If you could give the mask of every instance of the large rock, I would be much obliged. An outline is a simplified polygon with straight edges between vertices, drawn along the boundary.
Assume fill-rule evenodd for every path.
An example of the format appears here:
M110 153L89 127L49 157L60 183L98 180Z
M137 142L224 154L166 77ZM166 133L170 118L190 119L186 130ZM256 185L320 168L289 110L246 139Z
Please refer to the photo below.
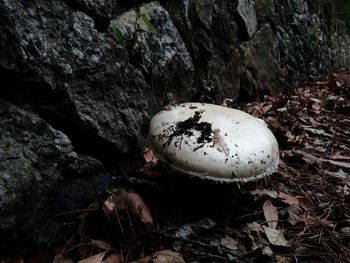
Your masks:
M240 77L241 81L241 88L240 97L242 100L253 99L260 90L268 90L274 87L278 87L280 82L278 77L275 76L281 76L280 67L279 46L278 41L269 24L266 24L258 30L250 41L241 44L244 57L244 68Z
M178 7L174 4L166 4L169 11L185 42L194 63L196 79L195 85L203 88L199 97L201 101L221 103L223 98L237 98L252 99L273 89L278 89L291 85L296 86L301 84L304 80L319 78L350 64L350 41L343 24L340 20L335 18L334 6L326 1L310 1L302 0L284 1L262 0L250 1L246 0L238 1L215 1L211 0L199 1L193 0L189 6L189 10L186 14L184 6L188 1L180 1L184 4ZM184 14L181 21L178 14Z
M66 5L63 1L57 0L44 1L39 4L32 2L11 0L0 2L0 32L2 36L0 40L0 68L10 78L4 81L4 87L2 97L9 97L32 102L36 108L48 120L70 135L82 147L86 147L83 138L89 141L89 147L98 156L107 155L111 152L122 154L139 149L143 143L142 126L149 121L149 113L154 111L151 105L154 99L150 88L145 82L141 73L128 64L128 58L125 52L110 36L98 32L94 27L94 22L89 16Z
M313 1L298 0L281 2L266 0L261 0L256 2L258 3L259 22L269 21L277 38L280 49L280 62L281 74L278 76L290 85L298 85L303 81L310 78L315 79L350 64L350 41L343 23L339 19L335 19L334 6L324 1L317 2ZM265 3L263 6L261 2Z
M158 2L150 2L139 7L137 12L133 9L122 14L115 19L111 21L109 31L114 34L115 29L122 33L121 41L125 41L125 45L130 54L137 61L130 61L147 69L147 73L150 75L152 87L156 96L159 100L159 107L165 104L168 92L172 92L180 100L186 100L194 95L195 91L190 84L194 69L191 58L181 37L173 23L167 11ZM146 16L146 21L143 20Z
M172 16L173 20L180 32L191 55L195 70L195 78L192 85L197 87L198 92L196 100L207 102L222 103L223 98L235 98L239 92L239 74L241 66L242 57L239 50L238 27L236 21L235 12L230 4L226 1L205 0L205 1L196 0L189 3L188 8L187 20L183 6L177 6L172 2L167 3L166 6ZM178 16L183 13L183 18Z
M18 253L24 252L41 244L45 244L54 237L60 223L54 220L54 215L60 212L83 208L93 201L97 199L96 190L103 191L107 187L108 177L102 166L95 161L87 161L73 153L73 146L67 136L53 128L35 114L0 100L0 253L8 253L11 249ZM71 198L73 194L75 198Z
M254 8L253 1L249 0L239 0L238 2L237 11L239 18L238 22L240 22L241 28L240 28L242 36L243 39L247 38L251 38L256 31L257 29L257 22L256 13Z

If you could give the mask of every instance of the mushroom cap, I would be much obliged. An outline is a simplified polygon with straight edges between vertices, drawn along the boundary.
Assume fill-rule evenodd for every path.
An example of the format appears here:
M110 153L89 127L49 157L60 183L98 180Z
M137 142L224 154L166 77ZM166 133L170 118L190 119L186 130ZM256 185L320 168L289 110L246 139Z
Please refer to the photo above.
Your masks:
M254 117L242 111L216 105L199 103L184 103L166 107L154 116L151 121L147 140L147 144L159 159L175 169L188 174L223 182L248 181L262 178L277 171L279 156L278 142L263 120Z

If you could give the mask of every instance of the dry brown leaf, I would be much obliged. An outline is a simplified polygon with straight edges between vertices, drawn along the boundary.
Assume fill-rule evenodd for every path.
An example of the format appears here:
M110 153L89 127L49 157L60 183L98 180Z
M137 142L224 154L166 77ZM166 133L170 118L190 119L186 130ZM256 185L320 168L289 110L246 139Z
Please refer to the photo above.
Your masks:
M278 211L276 207L272 204L270 200L266 200L263 205L263 212L266 220L270 228L275 229L276 229L278 222Z
M286 194L282 192L279 192L277 198L284 202L285 203L289 204L290 205L299 205L299 202L298 197L291 196Z
M104 257L106 253L107 252L104 252L97 254L89 257L80 261L77 262L79 263L102 263Z
M102 263L122 263L124 261L121 255L117 253L113 254L105 258Z
M263 189L258 189L248 192L254 196L256 195L261 196L268 196L273 198L277 198L277 194L278 195L276 191L269 190Z
M310 154L300 150L294 150L293 152L302 156L306 163L318 163L327 162L340 167L346 168L350 168L350 161L349 163L345 162L341 162L327 159L317 157L317 156Z
M275 258L276 261L274 262L279 263L286 263L295 262L290 258L278 255L276 255Z
M264 244L266 243L266 240L262 237L262 233L264 233L264 231L261 226L261 225L256 222L252 222L247 224L247 228L246 226L243 231L248 234L248 236L252 242L251 247L252 250L255 250L259 248Z
M270 190L262 189L257 189L249 192L253 195L266 196L268 196L275 199L278 199L283 202L290 205L299 205L299 196L294 197L282 192L276 193L278 192Z
M226 235L225 237L221 239L220 244L225 247L231 250L237 250L238 248L239 242L231 237Z
M154 253L150 256L148 256L132 262L130 263L186 263L180 254L181 253L170 251L172 250L161 250L163 251L158 251Z
M263 226L263 228L267 237L269 241L272 245L281 246L288 246L288 242L285 238L282 230L273 229L265 226Z
M269 110L270 112L270 109L274 106L271 104L269 104L265 106L261 109L262 114L266 114Z
M345 184L343 188L343 192L344 196L350 196L350 188L348 184Z
M288 216L288 222L293 226L297 224L298 222L303 221L300 216L301 211L299 207L295 206L291 206L287 208Z
M136 193L131 192L127 193L126 192L125 203L125 204L129 211L134 215L140 218L141 221L147 225L153 225L153 218L148 207L147 206L140 195Z
M317 104L321 104L322 102L322 101L316 98L309 98L309 100L310 100Z
M144 150L144 158L147 164L154 165L158 162L159 159L157 157L153 152L151 149L146 147Z
M249 231L253 231L258 233L259 232L263 232L263 230L260 224L256 222L251 222L253 223L247 223L247 230Z
M102 207L103 211L107 217L108 217L112 216L115 212L116 210L116 206L113 200L113 196L109 196L104 202Z
M262 250L262 254L265 255L270 256L268 257L272 258L274 254L270 246L264 246Z
M252 107L249 111L249 113L255 117L260 117L260 116L265 114L269 111L270 111L273 106L271 103L267 103L266 102L259 104Z
M91 239L91 245L93 245L93 246L101 249L104 250L108 251L113 250L112 246L106 242L102 240L95 240Z
M332 176L343 180L347 180L349 175L349 174L344 172L342 169L337 170L339 171L334 172L327 170L324 171L324 173L330 176Z
M134 192L129 192L124 189L120 188L118 192L108 197L104 203L103 210L106 216L110 218L114 216L118 217L118 211L123 211L127 209L132 215L138 218L147 225L153 225L153 218L148 207L147 206L140 195Z
M336 160L350 160L350 156L344 156L340 154L342 153L337 152L335 153L334 153L328 157L329 159Z
M346 168L350 168L350 162L342 162L331 160L322 159L322 161L327 161L332 164L340 167Z

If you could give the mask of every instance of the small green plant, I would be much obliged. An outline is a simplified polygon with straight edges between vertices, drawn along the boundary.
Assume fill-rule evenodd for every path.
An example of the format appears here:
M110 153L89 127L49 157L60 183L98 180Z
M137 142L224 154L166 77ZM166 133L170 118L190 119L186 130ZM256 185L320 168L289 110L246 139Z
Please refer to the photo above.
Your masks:
M121 32L119 28L115 27L112 27L112 29L115 35L115 38L118 43L119 44L124 47L125 47L125 42L123 33Z
M131 59L132 64L140 68L147 73L149 73L145 64L146 60L144 55L144 51L140 48L136 51L135 49L137 42L140 36L146 32L146 30L142 29L139 23L140 20L142 20L144 24L151 32L156 33L158 32L157 28L151 23L145 14L138 11L135 19L134 26L131 37L127 40L124 34L120 29L116 27L112 27L114 34L115 39L119 45L123 46L128 53ZM149 62L151 61L146 61Z
M141 28L138 22L139 22L140 18L149 30L150 29L153 33L157 33L158 31L154 25L152 24L144 13L137 12L136 19L135 17L134 27L131 38L130 39L128 44L123 33L120 29L116 27L112 27L114 34L117 43L126 48L131 49L126 51L130 51L135 47L138 37L147 31Z
M118 191L118 189L112 186L110 186L106 188L106 192L111 195L117 193Z
M154 25L150 22L145 14L141 13L142 14L138 13L138 17L140 17L145 24L153 33L157 33L158 32Z

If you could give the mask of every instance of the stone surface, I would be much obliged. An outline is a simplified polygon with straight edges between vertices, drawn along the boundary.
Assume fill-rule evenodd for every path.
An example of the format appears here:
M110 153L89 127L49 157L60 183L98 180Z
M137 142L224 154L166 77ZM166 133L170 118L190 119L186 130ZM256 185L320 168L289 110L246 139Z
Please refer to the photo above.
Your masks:
M152 80L151 84L154 90L156 95L164 105L167 92L174 92L180 99L184 100L194 94L193 88L189 84L194 70L191 58L181 37L173 23L167 11L157 2L151 2L140 6L138 13L133 9L124 13L111 21L110 28L111 33L114 27L121 31L128 50L130 55L138 58L136 62L143 67L147 68L147 73L151 75ZM141 15L145 15L147 19L155 28L157 32L153 32L149 26L142 20ZM134 32L139 29L145 32Z
M54 237L60 223L54 221L54 215L60 212L83 208L96 199L96 190L103 191L108 185L107 175L102 166L85 161L74 152L71 142L65 134L54 129L35 114L0 100L0 251L4 252L9 247L18 253L47 242ZM68 179L75 180L75 183L61 183ZM84 192L80 188L88 190ZM59 204L60 208L55 209ZM73 194L75 198L70 198ZM59 185L59 189L55 189Z
M246 42L241 45L243 51L244 61L246 64L241 76L241 97L252 98L256 97L256 92L260 90L268 90L272 87L277 87L279 83L276 77L280 75L280 68L279 47L277 39L272 30L270 24L266 24L260 28L249 42Z
M90 16L94 19L94 26L100 31L104 31L108 27L110 19L117 13L117 0L70 0L65 2L66 3L83 12Z
M288 1L284 3L266 0L256 1L259 5L258 11L259 15L258 21L261 22L268 20L272 27L277 38L280 49L280 63L281 73L278 77L290 85L299 85L302 80L319 78L328 73L350 64L350 51L349 40L344 24L341 20L334 18L336 14L332 14L334 6L326 2L320 2L300 0Z
M238 14L243 23L241 23L242 27L245 27L240 30L245 31L241 34L246 34L250 39L256 31L257 29L257 22L256 13L254 8L253 1L249 0L240 0L238 1L237 12Z
M210 31L212 26L213 12L214 2L211 0L197 0L193 1L193 9L194 9L199 20L204 26L206 30Z
M195 70L195 77L192 85L197 86L197 95L195 99L200 101L212 103L221 103L223 98L231 98L236 97L239 91L239 75L241 64L241 55L239 51L238 27L235 21L234 9L229 5L227 1L219 1L207 0L205 1L192 1L189 9L188 20L180 20L176 15L180 12L175 5L168 4L166 6L173 18L173 20L178 28L191 55Z
M51 122L56 122L59 128L78 139L87 136L92 146L98 147L103 145L103 149L97 150L102 156L108 148L116 153L125 153L136 149L143 144L143 138L141 134L141 126L149 119L148 115L152 110L152 92L140 72L129 65L127 55L123 49L119 47L110 36L98 32L94 27L93 19L80 11L75 11L61 1L52 0L45 1L38 5L33 2L17 1L8 1L0 3L1 37L0 69L6 72L10 71L18 76L15 80L8 78L3 96L21 98L28 96L27 100L34 96L33 101L36 105ZM38 97L45 92L51 94L38 103ZM24 86L22 82L31 83L30 87ZM42 89L36 94L38 88Z

